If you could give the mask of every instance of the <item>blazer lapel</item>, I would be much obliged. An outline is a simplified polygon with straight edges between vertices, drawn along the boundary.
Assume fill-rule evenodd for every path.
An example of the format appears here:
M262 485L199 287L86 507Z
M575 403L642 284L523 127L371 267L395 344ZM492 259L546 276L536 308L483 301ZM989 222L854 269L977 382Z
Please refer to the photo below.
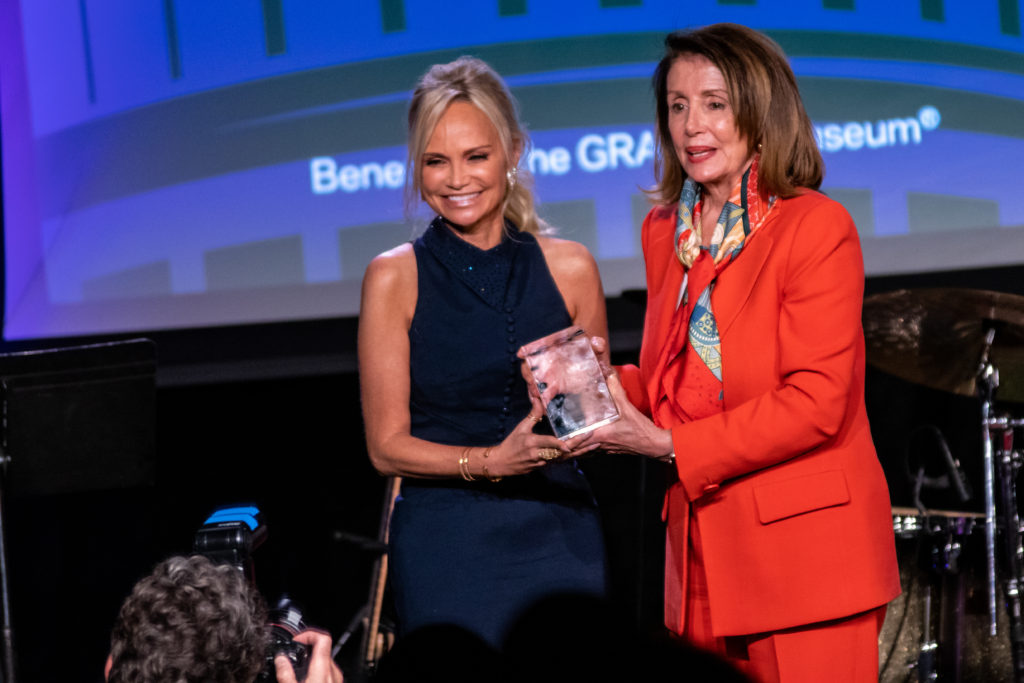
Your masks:
M753 235L733 263L729 264L712 293L712 304L720 339L724 336L749 297L766 263L774 241L768 223Z
M653 405L660 387L660 380L666 361L667 344L672 331L672 323L685 271L675 254L670 238L656 241L653 252L660 255L656 268L652 273L653 277L648 278L649 296L644 335L647 340L657 340L656 344L644 344L645 353L641 360L641 371L648 380L648 393Z
M665 275L664 282L660 290L657 300L652 302L659 326L657 338L666 343L671 332L671 325L679 300L680 291L685 273L684 268L673 253L671 261L667 265L668 269ZM660 348L655 357L660 358L663 354Z

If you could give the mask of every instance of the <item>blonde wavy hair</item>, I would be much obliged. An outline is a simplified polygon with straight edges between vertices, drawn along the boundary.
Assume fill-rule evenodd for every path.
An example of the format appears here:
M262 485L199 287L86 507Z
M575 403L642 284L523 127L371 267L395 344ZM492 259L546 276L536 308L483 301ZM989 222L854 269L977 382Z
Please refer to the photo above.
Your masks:
M515 169L515 182L508 182L502 208L503 216L522 230L534 234L550 232L550 227L537 216L532 188L533 180L526 163L531 146L529 135L520 120L518 104L501 78L490 66L480 59L464 56L450 63L434 65L425 73L416 86L408 109L408 153L405 198L407 214L421 197L422 156L439 119L454 101L467 101L484 113L496 129L505 157L510 163L508 170Z

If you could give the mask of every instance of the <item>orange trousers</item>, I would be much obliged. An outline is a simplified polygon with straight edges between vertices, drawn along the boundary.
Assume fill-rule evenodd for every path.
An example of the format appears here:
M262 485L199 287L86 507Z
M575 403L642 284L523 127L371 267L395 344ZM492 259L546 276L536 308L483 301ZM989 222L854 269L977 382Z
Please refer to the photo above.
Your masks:
M819 683L824 680L833 683L878 683L878 638L886 612L886 605L844 618L771 632L739 636L716 637L712 633L706 581L700 550L699 532L691 521L688 560L687 610L684 636L695 645L721 656L757 683Z

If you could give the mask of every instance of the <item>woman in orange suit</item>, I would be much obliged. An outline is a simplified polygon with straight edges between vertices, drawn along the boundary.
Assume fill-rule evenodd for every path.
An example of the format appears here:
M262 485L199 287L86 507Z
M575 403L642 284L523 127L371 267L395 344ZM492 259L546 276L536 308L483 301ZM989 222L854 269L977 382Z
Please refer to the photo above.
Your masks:
M623 418L590 436L611 451L636 453L671 462L677 476L668 491L663 514L667 520L665 617L668 628L724 656L758 681L877 681L877 638L887 603L900 592L887 486L872 443L864 402L865 348L861 323L863 265L856 228L844 208L818 192L824 168L793 74L781 49L765 35L741 26L724 24L668 35L665 54L654 75L659 145L653 207L643 225L648 301L639 366L622 367L610 382Z

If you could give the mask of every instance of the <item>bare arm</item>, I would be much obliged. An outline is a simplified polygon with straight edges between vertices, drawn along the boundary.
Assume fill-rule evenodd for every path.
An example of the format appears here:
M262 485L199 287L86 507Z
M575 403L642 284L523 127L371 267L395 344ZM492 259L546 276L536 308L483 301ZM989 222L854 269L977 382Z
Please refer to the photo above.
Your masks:
M532 427L543 411L536 402L529 416L521 422L503 442L488 449L435 444L412 436L409 407L410 389L410 350L408 334L417 300L417 276L415 256L411 246L407 244L380 255L372 261L364 276L358 338L361 395L368 450L372 464L381 474L427 478L456 478L462 476L459 459L468 456L467 466L471 476L482 477L485 451L488 476L494 477L523 474L544 464L537 454L540 447L566 449L556 437L532 434Z

